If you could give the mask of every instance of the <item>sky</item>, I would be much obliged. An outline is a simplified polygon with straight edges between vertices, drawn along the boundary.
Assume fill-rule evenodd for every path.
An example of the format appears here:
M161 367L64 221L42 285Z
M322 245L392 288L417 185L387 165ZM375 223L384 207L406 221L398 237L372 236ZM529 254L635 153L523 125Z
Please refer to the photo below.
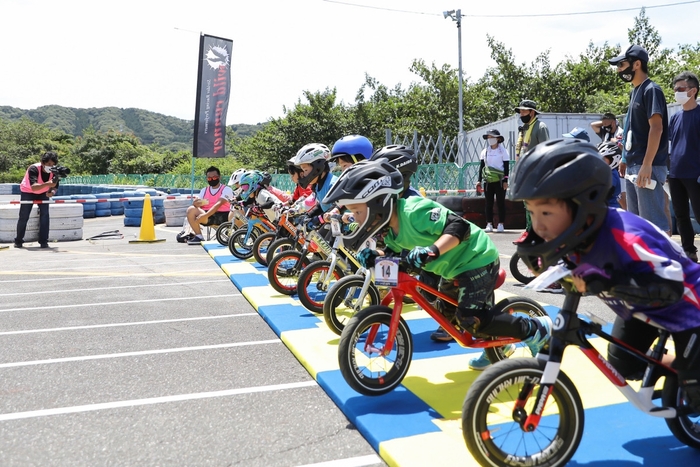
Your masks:
M566 2L559 0L477 2L450 0L232 0L221 1L145 0L0 0L3 24L0 28L0 105L28 110L51 104L77 108L109 107L138 108L193 121L195 110L199 39L201 33L233 40L231 62L232 84L226 124L255 124L281 117L303 97L304 90L314 92L335 88L340 101L351 105L367 74L390 88L420 81L409 69L414 58L441 67L444 63L458 69L458 30L454 21L443 17L442 11L462 8L462 65L464 80L476 81L493 62L486 41L487 33L513 51L516 62L529 64L539 53L549 50L553 64L584 51L589 43L628 46L627 32L645 1L649 19L662 37L662 47L676 48L680 44L697 44L697 20L700 16L700 1L656 9L651 6L684 2L679 0L589 0L585 2ZM586 15L527 17L521 15L585 12L628 8L632 10ZM512 15L516 17L486 18L478 15Z

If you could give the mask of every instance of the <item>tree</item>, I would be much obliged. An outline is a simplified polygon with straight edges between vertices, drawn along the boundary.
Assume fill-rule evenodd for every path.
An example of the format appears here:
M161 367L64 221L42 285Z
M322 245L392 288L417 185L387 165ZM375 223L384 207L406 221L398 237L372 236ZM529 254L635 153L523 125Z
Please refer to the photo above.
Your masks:
M635 17L634 22L634 26L630 29L628 29L628 37L630 44L634 44L642 46L648 53L651 61L659 49L661 42L661 38L658 32L651 24L646 14L645 8L642 6L639 16Z

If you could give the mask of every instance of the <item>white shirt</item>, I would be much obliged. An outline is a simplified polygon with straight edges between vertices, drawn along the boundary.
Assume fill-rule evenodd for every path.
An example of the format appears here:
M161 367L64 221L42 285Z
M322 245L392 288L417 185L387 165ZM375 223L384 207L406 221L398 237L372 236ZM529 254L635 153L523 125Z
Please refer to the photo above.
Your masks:
M510 156L507 151L503 145L499 143L496 149L492 149L491 146L487 146L480 154L480 160L485 160L485 164L489 167L502 171L504 171L504 163L510 162Z

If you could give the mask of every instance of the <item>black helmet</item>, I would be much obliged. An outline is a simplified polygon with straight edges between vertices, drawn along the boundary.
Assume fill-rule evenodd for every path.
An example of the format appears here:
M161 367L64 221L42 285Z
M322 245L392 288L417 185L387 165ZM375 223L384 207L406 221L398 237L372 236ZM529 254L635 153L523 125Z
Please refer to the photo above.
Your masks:
M567 201L572 207L573 220L571 225L555 239L545 242L531 230L528 237L517 246L517 252L530 269L537 272L543 271L577 248L588 245L603 222L608 211L607 201L612 185L611 169L592 144L570 138L553 140L542 143L526 153L517 163L510 183L508 197L512 200L523 200L557 198Z
M360 250L366 241L387 225L395 207L399 194L402 190L403 184L401 173L385 160L375 161L363 160L346 169L341 175L325 197L320 203L325 204L335 203L340 206L354 204L367 203L368 211L365 221L350 234L342 236L346 246L353 250Z
M415 154L412 148L401 145L390 145L379 149L371 156L370 160L375 161L381 159L385 159L395 168L399 170L403 178L403 190L409 189L411 177L416 173L418 166Z

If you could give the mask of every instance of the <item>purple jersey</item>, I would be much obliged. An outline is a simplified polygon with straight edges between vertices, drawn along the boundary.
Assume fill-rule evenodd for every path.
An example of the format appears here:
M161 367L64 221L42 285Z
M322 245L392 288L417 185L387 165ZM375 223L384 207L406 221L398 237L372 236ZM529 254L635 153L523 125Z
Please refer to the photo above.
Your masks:
M630 273L652 273L663 279L684 283L684 295L680 301L668 307L655 308L641 305L633 305L603 293L598 296L617 314L624 319L631 319L632 313L640 312L670 331L675 332L700 327L700 265L690 260L684 253L681 246L667 236L653 224L642 218L629 212L610 208L592 248L588 253L581 255L571 255L571 259L580 264L589 264L601 268L609 267L613 270Z

